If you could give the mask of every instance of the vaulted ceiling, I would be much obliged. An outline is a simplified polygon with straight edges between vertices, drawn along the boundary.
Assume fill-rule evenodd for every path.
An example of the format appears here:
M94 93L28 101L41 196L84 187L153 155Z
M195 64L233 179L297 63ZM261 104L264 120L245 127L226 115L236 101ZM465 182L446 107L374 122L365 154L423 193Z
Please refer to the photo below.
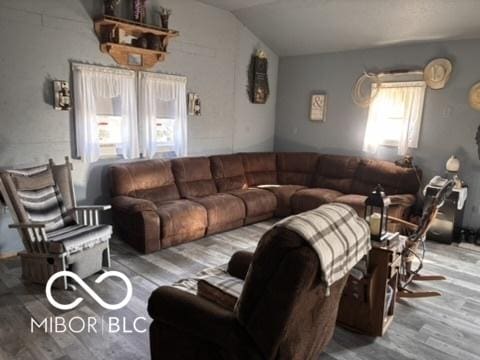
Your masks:
M199 0L205 3L231 11L237 18L280 56L291 56L367 48L396 44L438 40L455 39L480 38L480 0Z

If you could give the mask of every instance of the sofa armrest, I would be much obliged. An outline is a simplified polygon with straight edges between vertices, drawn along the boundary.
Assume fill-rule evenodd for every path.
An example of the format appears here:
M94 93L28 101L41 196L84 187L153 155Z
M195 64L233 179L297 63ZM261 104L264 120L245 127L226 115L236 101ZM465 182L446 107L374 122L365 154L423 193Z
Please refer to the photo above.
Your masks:
M112 199L112 206L116 209L128 213L132 213L146 211L156 211L157 209L156 205L152 202L148 200L142 199L126 196L117 196Z
M396 195L391 195L389 196L391 203L390 205L394 205L401 206L406 208L410 207L414 205L416 201L416 197L414 195L410 194L400 194Z
M247 273L253 258L253 253L245 251L239 251L234 253L231 258L228 264L227 271L230 275L235 277L241 279L245 280Z
M148 301L148 311L150 315L154 320L163 323L199 338L215 343L223 347L229 343L229 337L238 325L236 318L233 312L224 309L212 302L179 289L167 286L162 286L153 292Z
M155 204L148 200L140 199L127 196L117 196L112 199L113 219L116 231L122 239L131 245L139 251L145 253L150 253L161 249L161 221L157 212L157 208Z

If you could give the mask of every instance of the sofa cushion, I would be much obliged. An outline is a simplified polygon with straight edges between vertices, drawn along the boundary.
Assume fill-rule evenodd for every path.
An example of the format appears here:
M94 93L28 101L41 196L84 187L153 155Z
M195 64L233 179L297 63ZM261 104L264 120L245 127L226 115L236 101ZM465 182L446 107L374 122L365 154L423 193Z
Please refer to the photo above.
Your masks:
M243 287L244 281L232 276L226 272L224 274L218 275L211 275L199 280L197 286L197 295L215 303L220 306L228 310L233 311L236 303L241 293Z
M308 186L311 184L313 173L315 172L317 161L320 155L313 153L277 153L277 160L278 183L288 185L297 185Z
M233 191L229 193L240 198L244 202L246 210L246 217L249 218L258 217L267 214L273 214L276 208L277 204L277 200L274 194L266 190L258 189L254 189L253 188Z
M278 182L277 178L276 155L275 153L245 153L241 154L247 180L248 186L254 186L266 184L277 184Z
M181 234L187 234L203 230L204 233L208 225L206 209L201 205L195 202L185 199L177 200L157 203L157 212L160 218L161 234L162 239ZM162 248L168 246L172 244L162 244Z
M182 197L201 197L217 193L217 191L210 167L210 159L206 157L193 157L189 158L172 159L172 167L176 182Z
M360 159L356 157L337 155L320 155L317 165L316 170L312 183L312 187L333 189L345 193L350 193L353 180L356 171L360 163Z
M277 207L274 213L275 217L283 217L287 216L291 214L291 197L298 191L307 187L299 185L260 185L259 188L267 190L273 193L277 200Z
M202 197L192 197L191 200L200 204L207 210L208 226L207 232L210 233L222 230L228 228L228 226L224 228L223 225L227 225L235 223L242 222L246 214L245 205L241 199L230 194L222 193L219 193L208 196Z
M339 196L343 195L341 192L334 190L322 188L312 188L310 189L305 189L297 191L291 198L291 206L293 213L298 213L314 209L324 204L334 202Z
M156 202L173 200L181 198L174 180L170 161L155 159L153 160L141 161L123 164L118 164L111 166L110 171L112 196L125 195L144 199Z
M336 202L342 203L350 206L354 209L355 209L358 215L362 217L364 217L365 207L365 201L367 197L368 196L356 194L346 194L348 195L343 195L336 198L335 201Z
M379 160L372 160L362 159L355 174L352 186L351 193L367 195L370 194L377 184L381 184L387 195L402 194L415 194L419 188L419 180L415 169L411 168L405 168L398 166L391 162Z
M212 156L210 157L212 174L219 192L228 192L233 190L246 189L247 187L247 183L241 155L232 154L230 155L224 155Z

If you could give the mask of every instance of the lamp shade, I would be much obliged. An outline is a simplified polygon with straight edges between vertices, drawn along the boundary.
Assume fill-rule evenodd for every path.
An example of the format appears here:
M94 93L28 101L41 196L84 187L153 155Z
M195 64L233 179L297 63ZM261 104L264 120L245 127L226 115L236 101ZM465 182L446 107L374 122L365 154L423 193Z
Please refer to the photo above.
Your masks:
M458 172L460 168L460 162L458 158L452 155L448 160L446 163L446 170L449 172Z

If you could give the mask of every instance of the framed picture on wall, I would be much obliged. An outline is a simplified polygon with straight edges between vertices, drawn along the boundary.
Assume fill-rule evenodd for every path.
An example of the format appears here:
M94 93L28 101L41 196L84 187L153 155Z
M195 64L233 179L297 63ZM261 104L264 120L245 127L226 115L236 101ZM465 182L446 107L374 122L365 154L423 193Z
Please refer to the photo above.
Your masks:
M326 94L322 93L315 93L311 95L310 114L310 120L315 121L321 121L325 123L326 119L327 97Z
M137 66L143 66L143 59L141 54L129 53L128 56L127 61L128 65Z

